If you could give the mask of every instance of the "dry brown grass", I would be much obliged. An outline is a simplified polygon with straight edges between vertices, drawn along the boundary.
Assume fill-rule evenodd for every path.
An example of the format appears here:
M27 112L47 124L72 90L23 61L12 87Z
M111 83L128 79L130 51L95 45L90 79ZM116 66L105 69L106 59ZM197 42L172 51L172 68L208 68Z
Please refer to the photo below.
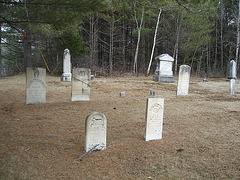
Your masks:
M59 77L47 76L47 103L38 105L25 105L25 74L0 80L0 138L1 142L0 153L0 179L7 179L240 179L240 87L237 83L237 92L234 97L229 94L229 83L224 79L209 79L209 83L203 83L202 79L192 78L189 95L184 97L176 96L176 83L169 84L152 82L151 77L109 78L95 78L91 87L91 100L87 102L70 102L70 83L61 83ZM99 111L105 114L107 118L107 147L105 151L90 153L80 161L75 160L84 153L84 123L86 116L92 111ZM144 133L146 101L150 94L150 90L156 90L156 96L165 97L163 139L158 141L144 142ZM126 98L118 97L121 90L126 92Z

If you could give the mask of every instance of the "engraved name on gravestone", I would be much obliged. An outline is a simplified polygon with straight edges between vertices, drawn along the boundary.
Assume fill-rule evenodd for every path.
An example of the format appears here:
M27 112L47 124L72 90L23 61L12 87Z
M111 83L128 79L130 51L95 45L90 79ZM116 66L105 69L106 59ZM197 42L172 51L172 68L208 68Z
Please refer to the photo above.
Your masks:
M91 74L91 70L87 68L73 68L72 86L71 87L71 101L89 101L90 99L90 88Z
M188 95L189 86L190 76L191 67L187 65L181 65L180 68L178 81L177 90L177 95Z
M63 73L61 79L61 81L66 82L71 82L71 76L72 78L71 69L71 60L70 51L67 49L64 50L63 59Z
M26 73L26 104L39 104L46 103L46 69L40 68L27 68Z
M85 123L85 151L87 152L90 150L97 145L99 145L95 148L94 149L94 151L98 151L105 150L106 148L106 134L107 124L107 120L104 114L99 112L91 112L87 117Z
M164 98L156 97L151 97L153 98L148 98L147 101L146 119L145 126L145 133L144 138L145 136L145 141L155 140L162 139L163 120L164 102Z

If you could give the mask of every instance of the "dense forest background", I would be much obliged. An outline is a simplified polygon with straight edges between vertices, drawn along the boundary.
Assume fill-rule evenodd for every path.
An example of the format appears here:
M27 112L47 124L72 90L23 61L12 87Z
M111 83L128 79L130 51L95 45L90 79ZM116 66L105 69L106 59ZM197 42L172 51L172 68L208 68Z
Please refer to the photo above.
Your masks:
M235 0L117 0L28 0L0 0L1 51L1 76L16 74L25 71L26 67L47 67L50 74L62 74L63 49L69 48L71 55L72 67L89 67L95 75L111 75L125 73L132 73L136 75L153 73L156 65L154 57L168 52L175 60L173 69L176 74L178 67L183 64L191 65L193 73L208 76L226 76L228 69L229 61L233 59L237 62L237 69L239 69L239 1Z

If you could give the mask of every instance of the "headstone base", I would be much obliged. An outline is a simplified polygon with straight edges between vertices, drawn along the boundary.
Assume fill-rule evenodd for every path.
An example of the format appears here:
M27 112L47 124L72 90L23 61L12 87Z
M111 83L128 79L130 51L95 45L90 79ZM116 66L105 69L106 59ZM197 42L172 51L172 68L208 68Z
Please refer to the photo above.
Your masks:
M72 74L71 73L65 74L67 73L64 73L61 78L61 81L64 82L71 82Z
M154 75L153 77L153 81L160 82L173 83L174 81L174 76L163 76L159 75L161 76L157 75Z
M73 95L75 96L71 97L71 101L90 101L90 99L89 95Z

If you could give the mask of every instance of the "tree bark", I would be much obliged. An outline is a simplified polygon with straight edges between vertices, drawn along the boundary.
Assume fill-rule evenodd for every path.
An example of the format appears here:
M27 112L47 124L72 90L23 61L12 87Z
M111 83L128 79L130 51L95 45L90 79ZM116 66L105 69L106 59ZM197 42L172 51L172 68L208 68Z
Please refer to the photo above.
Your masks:
M109 74L111 75L113 71L113 37L114 39L113 33L114 25L114 21L110 20L110 32L109 36L110 35L109 50Z
M236 66L237 69L236 70L236 73L239 68L239 61L238 63L239 57L239 48L240 34L240 26L239 28L240 24L240 0L239 1L239 7L238 14L239 12L238 17L237 32L237 41L236 54L235 58Z
M29 32L30 31L25 31L24 34L23 42L24 48L24 68L25 72L28 67L32 67L31 54L31 36Z
M137 19L136 14L135 12L135 20L137 25L138 33L138 38L135 54L134 63L133 72L134 74L138 74L138 69L137 64L138 54L140 41L141 35L141 30L143 22L144 12L144 6L142 9L141 21L139 26L138 23Z
M176 75L177 74L177 70L178 58L179 42L180 31L182 19L183 18L183 14L182 13L180 18L178 15L177 24L176 41L176 45L175 48L176 46L175 53L175 65L174 74Z
M160 16L162 11L163 10L159 8L159 12L156 25L154 37L152 50L150 59L148 68L147 73L148 76L149 74L150 70L153 57L156 43L157 33L158 28L159 24Z

